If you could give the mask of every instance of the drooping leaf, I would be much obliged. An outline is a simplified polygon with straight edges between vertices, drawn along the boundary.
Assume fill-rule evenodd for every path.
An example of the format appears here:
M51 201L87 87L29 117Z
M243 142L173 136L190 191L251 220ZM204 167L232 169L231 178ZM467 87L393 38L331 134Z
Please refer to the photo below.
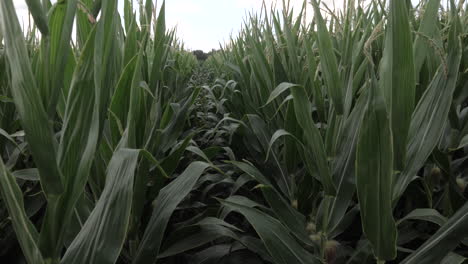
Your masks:
M10 134L4 130L0 128L0 136L2 136L8 140L16 146L17 146L17 143L16 142Z
M313 255L297 243L287 230L278 220L256 209L244 206L243 205L225 201L223 201L222 204L235 210L244 215L249 222L254 228L262 240L275 263L287 264L288 263L320 263L320 261Z
M158 196L154 202L153 201L154 210L142 238L140 245L132 263L135 264L151 263L155 262L159 252L166 227L173 212L179 204L191 190L203 172L209 165L209 164L202 162L194 162L188 166L187 169L172 182L160 191Z
M293 96L295 114L300 127L304 130L304 138L306 151L311 151L308 153L312 153L313 159L307 159L305 162L314 164L317 168L320 176L321 183L323 184L325 191L328 195L335 195L336 191L336 188L333 182L327 159L327 156L323 140L319 130L316 126L312 117L311 104L305 91L304 87L294 84L280 84L272 93L269 100L270 102L277 97L280 93L290 89Z
M466 223L468 220L468 202L463 207L458 210L442 227L421 246L413 253L402 261L402 264L419 264L440 263L460 242L463 239L468 235L468 226Z
M428 208L419 208L414 210L404 217L397 222L397 224L399 224L407 220L419 220L431 222L441 226L445 224L447 220L447 218L440 214L437 210Z
M40 179L40 177L38 169L34 168L30 168L28 169L17 170L12 173L12 174L15 178L24 180L33 181L39 181Z
M305 220L304 216L298 212L289 204L285 200L281 195L271 184L263 174L254 167L246 163L242 162L234 162L233 160L232 164L233 164L256 180L265 186L260 187L265 198L270 205L280 221L297 237L305 244L313 245L312 241L309 238L306 234L305 226L306 228Z
M186 251L203 245L221 237L229 237L237 240L241 240L234 231L242 231L236 227L217 218L207 217L193 225L186 226L176 231L164 242L168 244L167 248L157 257L162 258L179 254Z

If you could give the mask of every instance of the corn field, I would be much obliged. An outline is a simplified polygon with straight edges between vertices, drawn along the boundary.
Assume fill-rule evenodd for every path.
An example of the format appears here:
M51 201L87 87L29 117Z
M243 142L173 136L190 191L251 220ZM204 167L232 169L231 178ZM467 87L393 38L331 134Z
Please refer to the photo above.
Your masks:
M185 46L175 30L166 26L165 2L123 0L123 13L115 0L26 0L32 22L22 27L12 0L0 0L0 262L16 264L192 264L271 263L278 264L353 263L452 264L468 263L468 3L464 0L368 0L346 0L344 9L333 10L319 0L305 1L302 9L293 9L287 0L282 0L283 9L268 5L244 18L242 30L202 63Z

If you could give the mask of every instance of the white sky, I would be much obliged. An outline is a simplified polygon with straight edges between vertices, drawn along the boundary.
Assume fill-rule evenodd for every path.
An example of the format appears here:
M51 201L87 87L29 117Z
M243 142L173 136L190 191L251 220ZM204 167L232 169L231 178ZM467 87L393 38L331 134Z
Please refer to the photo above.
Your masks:
M228 41L231 34L236 35L239 31L246 15L249 11L260 12L261 6L263 0L166 0L166 22L168 27L177 27L178 37L184 41L185 47L193 50L198 49L209 51L214 48L217 49L220 42ZM18 14L23 21L27 24L27 6L24 0L14 0ZM333 6L333 2L335 2L337 9L343 5L343 0L321 0L328 4L331 9ZM301 8L304 0L291 0L291 4L297 9ZM282 0L265 0L268 6L272 3L278 1L278 7L281 7ZM308 17L311 17L312 12L309 3L308 13ZM123 4L119 3L120 11ZM162 0L157 1L160 4Z

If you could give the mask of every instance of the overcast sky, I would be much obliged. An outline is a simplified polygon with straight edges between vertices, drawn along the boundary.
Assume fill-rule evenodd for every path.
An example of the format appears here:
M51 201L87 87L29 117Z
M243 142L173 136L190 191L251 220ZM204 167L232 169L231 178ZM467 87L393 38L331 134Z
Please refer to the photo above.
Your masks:
M219 47L219 43L228 40L231 33L235 35L241 28L243 19L248 11L260 11L263 0L166 0L166 20L168 27L177 27L178 35L185 43L185 47L193 50L200 49L207 51ZM20 18L27 23L27 7L24 0L14 0ZM291 0L291 4L296 8L300 8L305 0ZM342 6L343 0L334 0L337 7ZM330 7L333 7L333 0L325 0ZM269 5L276 0L266 0L266 3ZM282 0L278 0L278 7L280 7ZM122 10L122 4L119 2L119 9ZM163 0L158 0L159 4ZM310 8L308 13L311 14Z

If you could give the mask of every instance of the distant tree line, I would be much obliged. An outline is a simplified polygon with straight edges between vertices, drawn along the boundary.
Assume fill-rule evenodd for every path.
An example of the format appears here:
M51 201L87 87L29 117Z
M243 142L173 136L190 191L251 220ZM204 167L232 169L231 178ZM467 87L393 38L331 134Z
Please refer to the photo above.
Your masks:
M210 52L206 53L202 50L196 50L191 52L196 56L198 60L203 62L204 61L210 56L217 51L214 49L213 48Z

